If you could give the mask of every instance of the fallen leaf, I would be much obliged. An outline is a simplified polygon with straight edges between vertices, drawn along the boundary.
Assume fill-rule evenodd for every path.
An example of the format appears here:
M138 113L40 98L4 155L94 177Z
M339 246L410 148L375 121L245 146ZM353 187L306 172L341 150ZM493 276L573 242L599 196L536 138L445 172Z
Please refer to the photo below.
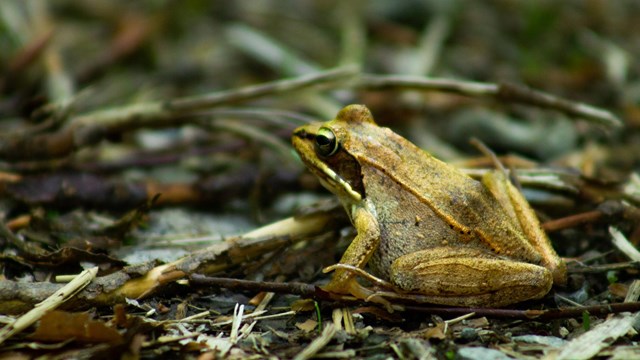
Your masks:
M311 319L307 319L305 322L301 323L297 323L295 324L297 328L307 333L314 331L317 327L317 321Z
M68 340L72 338L79 342L88 343L121 343L123 339L120 333L116 330L108 326L102 321L90 319L89 314L85 313L73 313L61 311L53 311L43 316L36 331L29 337L34 340L55 342Z
M444 323L438 323L435 327L431 327L427 329L422 333L422 337L428 340L429 339L437 339L441 340L445 339L446 335L445 335L443 330L444 326Z
M491 325L486 317L481 317L479 318L467 319L463 321L463 324L468 327L479 328L489 327L487 326Z
M315 309L314 301L310 299L300 299L302 300L297 300L292 303L291 308L293 311L298 312L310 311L314 311Z
M629 289L630 288L626 285L621 283L613 283L608 286L608 288L611 294L617 297L624 298L625 298Z

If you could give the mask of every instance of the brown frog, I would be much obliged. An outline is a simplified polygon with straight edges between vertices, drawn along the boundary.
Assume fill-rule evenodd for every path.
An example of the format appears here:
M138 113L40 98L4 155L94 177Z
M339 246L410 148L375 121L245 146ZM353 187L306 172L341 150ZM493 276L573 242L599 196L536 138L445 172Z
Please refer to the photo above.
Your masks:
M368 264L373 273L406 292L420 294L427 302L456 306L475 306L498 307L544 296L554 283L562 285L566 280L566 265L553 249L531 208L521 194L506 178L503 171L490 172L480 181L474 180L454 167L439 160L389 129L377 126L369 110L364 105L350 105L340 111L334 120L302 126L294 131L292 142L303 161L324 186L339 197L357 231L357 235L339 262L362 269ZM353 272L340 268L324 290L366 298L373 293L357 282Z

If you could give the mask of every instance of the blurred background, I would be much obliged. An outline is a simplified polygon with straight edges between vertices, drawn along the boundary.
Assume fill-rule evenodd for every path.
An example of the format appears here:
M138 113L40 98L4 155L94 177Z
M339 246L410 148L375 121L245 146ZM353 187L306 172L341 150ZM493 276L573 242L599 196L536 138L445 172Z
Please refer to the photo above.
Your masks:
M0 168L36 179L28 186L5 190L15 201L6 207L11 214L34 206L128 208L162 191L164 204L194 204L210 209L233 207L235 199L253 199L254 210L278 194L292 190L320 188L303 171L288 143L292 129L304 122L331 119L340 108L350 103L367 103L379 124L391 127L442 159L459 162L479 154L468 142L476 136L500 154L511 154L550 165L579 169L583 175L620 182L639 167L640 87L637 59L640 49L635 30L640 4L634 1L440 1L436 0L378 1L327 1L243 0L230 2L200 1L4 1L0 2L0 135ZM349 64L366 74L385 74L525 85L558 96L610 110L624 122L623 130L568 117L560 112L485 98L399 88L375 90L356 86L352 74L317 88L263 96L239 103L223 103L209 109L160 116L142 124L134 117L111 116L119 111L128 112L136 105L160 104L193 96L232 92L242 87L315 74ZM73 187L93 188L123 175L124 182L96 192L62 191L59 177L46 194L42 181L56 175L65 179L70 173L84 176ZM37 154L32 152L34 135L69 134L73 136L47 137L47 144L64 143L63 149L53 154L53 145ZM76 128L102 122L110 115L110 128L91 132L78 146ZM179 197L158 184L189 184ZM292 212L287 205L269 219Z
M358 64L364 72L438 77L491 82L513 82L613 110L634 130L640 122L637 107L639 97L637 55L639 51L634 28L640 5L633 1L515 1L501 0L480 2L424 0L388 1L184 1L82 1L10 1L0 3L0 65L2 70L0 112L4 127L13 126L7 119L29 117L41 103L65 101L86 92L74 106L74 113L146 101L169 99L311 73L345 64ZM268 101L268 107L300 110L320 118L330 118L343 104L359 101L397 116L378 116L381 122L411 122L410 116L401 119L403 109L417 109L431 115L430 122L457 122L435 130L440 136L452 137L454 144L465 144L469 132L498 131L504 126L516 132L503 145L541 158L568 152L582 134L581 126L561 126L562 120L552 113L523 114L510 107L511 114L501 111L491 123L481 125L497 105L483 102L481 112L472 111L478 101L430 93L418 97L392 93L337 92L320 98L291 95ZM552 137L550 147L521 144L527 140L519 131L538 132L537 140ZM524 117L535 117L543 130L518 123Z

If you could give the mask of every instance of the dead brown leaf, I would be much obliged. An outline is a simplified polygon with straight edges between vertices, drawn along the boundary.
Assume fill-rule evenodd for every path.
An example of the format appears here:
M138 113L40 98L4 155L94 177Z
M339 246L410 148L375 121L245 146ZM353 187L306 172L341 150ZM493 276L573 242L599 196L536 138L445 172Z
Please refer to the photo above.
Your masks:
M88 343L106 343L117 344L123 342L121 334L116 330L108 326L104 322L97 320L92 320L88 313L73 313L62 311L52 311L44 316L35 332L29 337L34 340L55 342L68 340L72 338L79 342Z
M317 328L317 321L310 319L308 319L304 322L299 322L295 324L297 328L305 332L305 333L309 333L313 331Z

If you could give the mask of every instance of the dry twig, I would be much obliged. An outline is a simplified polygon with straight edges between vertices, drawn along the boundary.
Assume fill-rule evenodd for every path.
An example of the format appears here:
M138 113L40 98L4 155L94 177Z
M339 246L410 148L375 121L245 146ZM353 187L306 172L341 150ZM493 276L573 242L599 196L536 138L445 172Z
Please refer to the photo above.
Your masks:
M10 337L26 328L37 321L50 311L55 309L65 302L77 295L83 289L94 279L98 271L98 267L93 267L82 272L70 282L55 292L44 301L35 305L35 307L31 310L0 330L0 344Z
M66 156L78 149L96 144L100 140L107 136L120 133L124 131L142 128L155 128L179 125L189 121L187 115L218 106L240 103L266 96L275 96L322 84L326 84L347 79L357 72L356 67L343 67L309 75L231 90L160 102L143 103L103 110L75 117L67 125L57 132L20 138L5 138L0 141L0 158L9 161L54 159Z
M640 310L640 302L627 302L601 305L573 307L541 310L500 309L496 308L475 308L453 307L406 304L393 304L394 310L406 311L411 313L417 312L447 316L460 316L470 313L474 313L479 317L483 316L497 318L526 319L547 320L552 319L578 317L586 311L593 316L605 316L609 314ZM295 294L300 296L313 298L320 301L338 301L344 304L358 304L362 302L350 297L329 293L316 286L302 283L285 283L261 282L246 280L224 278L206 277L199 275L192 275L190 284L210 287L215 286L238 290L248 290L256 292L263 291L269 291L279 293Z
M521 85L486 83L439 78L392 75L378 75L366 74L361 77L357 83L359 87L371 89L386 89L391 88L415 90L447 92L470 96L478 96L492 97L499 100L526 104L559 111L568 115L582 118L607 127L621 127L622 123L615 115L610 112L587 104L570 101L544 92L528 88Z
M128 267L115 273L98 278L78 295L78 301L72 305L82 308L89 306L109 306L124 302L126 298L139 299L150 295L162 287L195 273L213 274L263 255L269 252L305 239L313 234L322 233L334 218L328 214L319 213L296 219L290 218L262 227L240 237L234 238L198 251L171 263L158 266L152 262ZM48 283L31 283L27 284L5 280L0 282L0 313L16 313L32 307L37 301L36 299L48 296L60 288L56 285Z

